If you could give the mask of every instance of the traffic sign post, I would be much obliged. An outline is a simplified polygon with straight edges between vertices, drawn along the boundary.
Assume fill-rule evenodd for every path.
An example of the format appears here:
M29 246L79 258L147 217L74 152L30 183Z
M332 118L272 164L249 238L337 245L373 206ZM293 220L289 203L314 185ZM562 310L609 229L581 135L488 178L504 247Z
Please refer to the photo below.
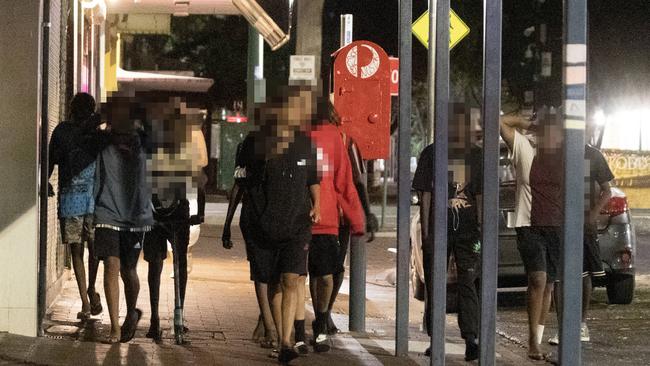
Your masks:
M449 47L450 51L454 47L464 38L469 34L470 29L458 15L450 8L449 15L450 13L449 28ZM429 11L425 11L412 25L412 32L425 47L428 48L429 40L429 29L430 25L429 16Z

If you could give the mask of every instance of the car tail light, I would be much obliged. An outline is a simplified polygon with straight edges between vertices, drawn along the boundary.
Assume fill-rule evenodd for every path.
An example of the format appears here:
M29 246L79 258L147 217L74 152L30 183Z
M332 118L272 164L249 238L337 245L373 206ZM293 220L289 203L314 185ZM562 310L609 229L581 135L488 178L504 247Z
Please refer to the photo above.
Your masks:
M632 254L630 250L628 249L624 249L626 250L619 251L618 254L618 261L620 265L620 268L631 268L632 264Z
M607 206L600 213L608 215L611 217L619 215L628 211L628 205L626 197L613 197L609 199Z

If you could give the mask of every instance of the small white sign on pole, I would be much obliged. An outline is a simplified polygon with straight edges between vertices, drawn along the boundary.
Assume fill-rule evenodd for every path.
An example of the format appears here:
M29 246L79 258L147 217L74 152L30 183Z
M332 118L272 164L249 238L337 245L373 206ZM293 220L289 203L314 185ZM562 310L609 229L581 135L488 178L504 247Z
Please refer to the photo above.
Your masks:
M302 81L307 82L314 84L316 81L316 61L315 56L311 55L290 55L290 69L289 82L298 82Z

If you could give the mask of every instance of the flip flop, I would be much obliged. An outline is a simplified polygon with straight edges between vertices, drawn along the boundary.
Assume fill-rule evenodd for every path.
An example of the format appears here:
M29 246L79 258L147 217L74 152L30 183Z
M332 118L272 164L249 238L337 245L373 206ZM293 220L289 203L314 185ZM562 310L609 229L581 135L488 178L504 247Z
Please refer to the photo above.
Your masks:
M99 294L100 293L94 292L88 294L91 306L90 310L90 314L94 316L99 315L103 310L103 308L101 302L101 298Z
M77 319L83 321L85 321L89 319L91 315L91 312L89 311L81 311L77 313Z
M534 354L529 353L528 356L529 359L536 361L546 361L549 355L545 353L532 353Z
M109 337L101 341L101 343L106 344L116 344L120 343L120 339L117 337Z
M263 338L260 340L259 341L261 348L266 349L272 349L275 347L275 343L272 338Z
M122 335L120 339L120 343L126 343L130 341L134 337L137 327L137 325L140 320L142 316L142 311L136 308L134 311L136 315L135 319L129 323L125 323L122 327Z

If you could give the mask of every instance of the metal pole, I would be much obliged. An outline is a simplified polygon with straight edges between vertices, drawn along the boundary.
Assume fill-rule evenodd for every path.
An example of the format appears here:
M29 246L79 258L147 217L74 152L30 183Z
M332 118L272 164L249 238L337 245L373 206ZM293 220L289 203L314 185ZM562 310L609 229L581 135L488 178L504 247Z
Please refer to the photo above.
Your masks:
M432 330L431 345L431 365L445 365L446 287L447 259L447 212L448 190L448 152L449 66L449 53L450 7L449 0L429 0L429 10L436 9L435 13L430 13L430 40L434 34L433 24L435 19L436 27L436 44L439 49L434 52L435 47L429 47L429 70L435 69L435 74L429 74L429 90L436 94L429 94L429 112L430 118L435 116L434 134L433 193L433 212L434 222L432 234L434 240L431 263L433 263L432 277L432 291L428 294L432 317L429 321ZM435 110L430 109L435 105Z
M437 24L436 19L436 7L429 5L429 20L428 56L431 60L435 60L436 54L436 36L435 38ZM435 88L429 88L429 96L430 102L428 106L428 123L426 131L425 142L426 145L433 143L434 139L435 109ZM435 74L436 72L435 67L429 67L428 74L429 80L435 80Z
M569 0L564 2L565 9L564 28L564 100L563 116L564 120L564 213L561 274L562 302L560 332L560 364L566 366L581 365L580 329L582 294L582 280L581 276L583 252L584 190L583 176L584 166L584 144L587 59L587 0Z
M388 175L386 164L387 166L387 160L385 160L384 163L383 177L382 200L381 217L380 228L384 229L385 225L385 219L387 203L387 193L388 185L387 181Z
M365 242L354 236L350 238L350 254L349 258L350 262L350 274L349 321L349 327L350 331L361 332L365 332L366 296L366 277L367 259ZM353 38L353 15L349 14L342 14L340 17L340 48L344 47L352 42ZM364 187L367 185L367 173L362 174L362 180ZM366 164L365 160L361 163Z
M39 137L39 157L40 162L39 171L40 175L39 180L39 222L38 233L39 237L38 260L39 267L38 278L38 290L37 299L38 303L37 326L37 332L40 336L44 334L43 323L46 311L47 280L48 218L48 191L49 175L48 160L49 106L49 85L50 32L51 28L50 17L51 5L49 0L43 2L42 26L41 73L41 104L40 109L41 115Z
M398 175L397 236L398 243L397 264L396 314L396 356L408 357L409 297L410 247L410 197L411 185L410 176L411 112L412 90L412 36L411 32L412 14L412 0L400 0L399 21L399 115L398 138Z
M357 236L350 237L350 279L349 316L349 330L356 332L365 332L366 289L366 244Z
M483 32L484 42L483 67L483 107L482 111L483 127L483 155L482 174L483 184L482 237L481 306L480 329L480 366L495 366L495 348L497 293L498 251L498 232L499 182L498 169L500 148L499 143L500 98L501 88L501 40L502 0L484 0L484 23ZM477 171L470 174L478 174Z

